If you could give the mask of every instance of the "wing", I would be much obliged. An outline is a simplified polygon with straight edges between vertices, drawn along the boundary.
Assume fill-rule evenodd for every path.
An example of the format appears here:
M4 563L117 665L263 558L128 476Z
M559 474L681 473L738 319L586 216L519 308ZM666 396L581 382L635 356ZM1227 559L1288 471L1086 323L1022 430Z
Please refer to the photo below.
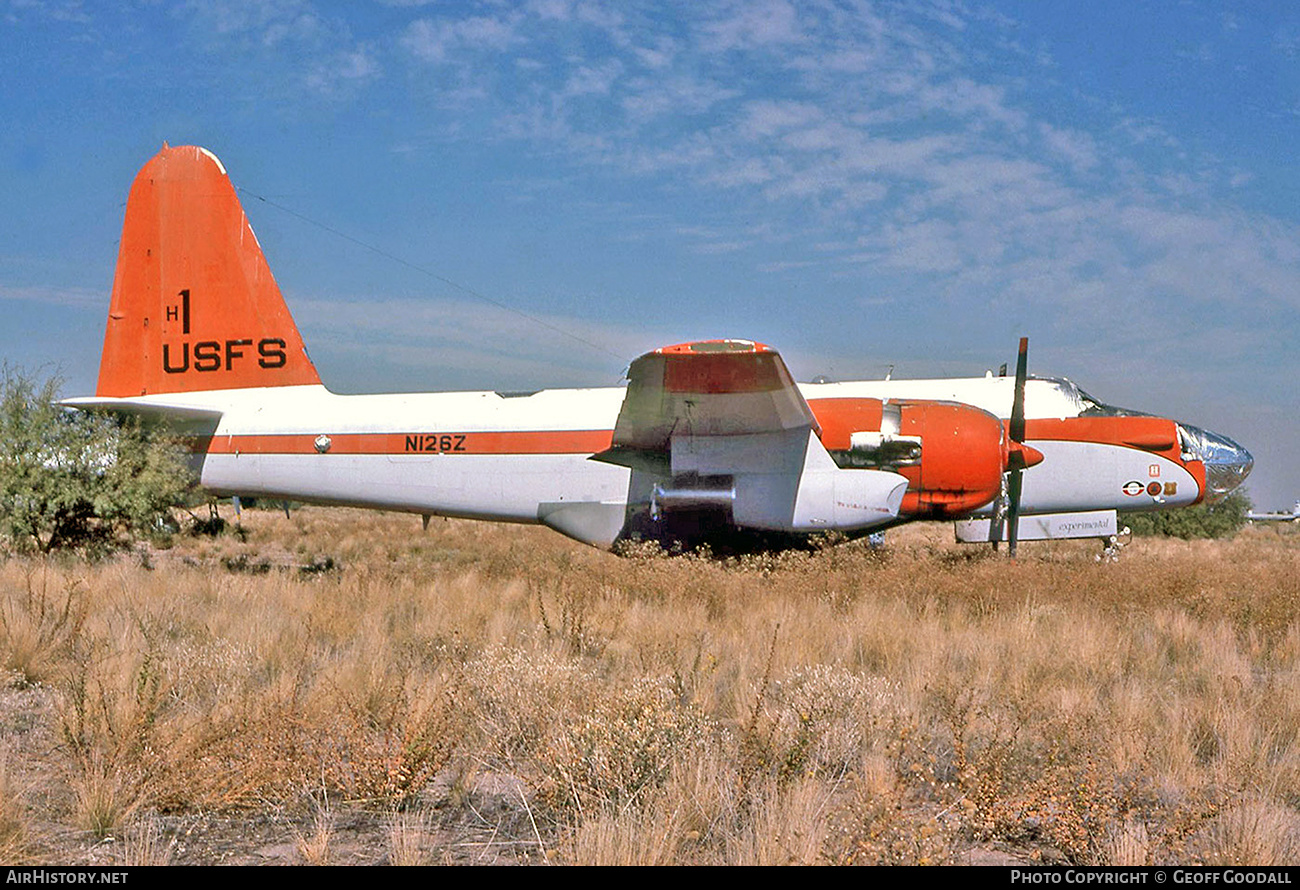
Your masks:
M653 488L652 510L695 509L706 506L729 508L735 526L791 532L866 528L895 518L907 481L897 474L872 470L839 470L821 444L818 422L778 353L767 345L747 340L718 340L672 345L641 356L629 366L629 386L615 426L611 448L593 458L647 472L660 480Z

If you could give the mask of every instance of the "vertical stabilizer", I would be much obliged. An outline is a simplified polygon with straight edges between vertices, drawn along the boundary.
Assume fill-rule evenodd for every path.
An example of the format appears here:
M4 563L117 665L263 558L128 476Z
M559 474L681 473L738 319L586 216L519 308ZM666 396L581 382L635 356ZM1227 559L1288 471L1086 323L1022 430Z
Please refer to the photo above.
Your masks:
M149 394L321 383L223 165L211 152L196 146L164 147L137 175L128 198L97 387L99 397L128 397Z

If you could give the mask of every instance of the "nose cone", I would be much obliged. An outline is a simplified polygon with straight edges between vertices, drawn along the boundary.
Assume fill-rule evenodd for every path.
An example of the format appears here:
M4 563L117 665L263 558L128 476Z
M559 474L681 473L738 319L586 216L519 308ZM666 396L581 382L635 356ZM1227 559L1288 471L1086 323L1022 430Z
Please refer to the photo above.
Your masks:
M1253 458L1247 450L1229 438L1216 433L1185 424L1178 424L1184 457L1204 462L1206 474L1206 488L1204 500L1211 503L1220 501L1243 482L1253 467Z

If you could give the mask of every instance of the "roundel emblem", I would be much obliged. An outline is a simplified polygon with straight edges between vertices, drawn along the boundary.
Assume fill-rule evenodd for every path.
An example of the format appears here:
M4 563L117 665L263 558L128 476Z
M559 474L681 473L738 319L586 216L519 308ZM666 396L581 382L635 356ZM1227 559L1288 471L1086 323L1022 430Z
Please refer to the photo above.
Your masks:
M1154 497L1160 494L1162 490L1162 485L1158 482L1154 481L1149 483L1146 489L1148 494Z
M1144 490L1144 486L1139 481L1133 480L1126 483L1122 486L1122 491L1129 496L1138 496Z

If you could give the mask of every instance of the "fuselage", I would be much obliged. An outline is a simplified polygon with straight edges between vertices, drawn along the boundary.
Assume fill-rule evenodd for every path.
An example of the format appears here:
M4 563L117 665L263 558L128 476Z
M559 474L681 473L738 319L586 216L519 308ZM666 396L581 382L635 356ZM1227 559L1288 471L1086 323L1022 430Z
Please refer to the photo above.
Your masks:
M631 469L590 458L608 447L626 390L622 387L542 390L528 395L482 391L415 394L337 395L318 385L205 391L144 397L131 401L221 412L214 429L194 424L188 429L201 484L215 494L275 497L479 519L537 523L546 507L570 502L624 504L629 500ZM1186 451L1176 422L1100 407L1067 381L1031 379L1026 388L1027 443L1042 453L1043 461L1025 471L1022 510L1025 514L1104 509L1152 509L1196 503L1207 494L1204 462ZM846 400L961 402L1005 418L1013 397L1008 378L982 378L804 384L798 387L816 415ZM993 504L984 502L969 513L989 512Z

